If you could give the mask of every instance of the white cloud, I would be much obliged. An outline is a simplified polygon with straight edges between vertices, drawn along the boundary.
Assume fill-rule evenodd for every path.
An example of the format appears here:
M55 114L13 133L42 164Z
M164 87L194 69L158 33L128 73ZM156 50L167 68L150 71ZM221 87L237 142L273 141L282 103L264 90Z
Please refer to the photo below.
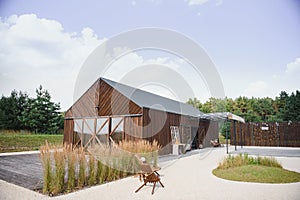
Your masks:
M201 5L206 3L210 0L186 0L184 1L188 2L189 5Z
M285 71L287 75L289 75L296 74L300 72L300 58L296 58L296 60L295 61L288 64L287 63L286 69Z
M244 96L253 97L251 96L258 97L265 97L269 95L269 87L267 83L263 81L259 80L254 82L253 82L248 85L248 86L244 91L242 95Z
M153 54L153 51L147 52L142 52L143 56L137 52L131 52L112 63L104 74L105 77L120 82L130 85L137 88L169 98L185 102L190 98L196 97L202 101L206 101L211 95L201 75L188 63L183 59L173 55L168 56L164 54L164 55L160 57L156 55L154 57L148 56Z
M42 19L33 14L18 15L13 15L7 18L0 18L0 35L1 39L0 48L0 94L9 95L13 89L27 91L31 96L35 96L35 89L41 84L48 90L52 96L54 101L61 102L62 109L65 110L73 104L73 92L77 75L83 63L87 57L102 41L97 36L91 28L84 28L80 33L74 32L73 33L65 31L62 24L54 20ZM140 77L135 78L143 81L143 77L153 77L162 76L166 77L174 83L174 89L165 87L164 83L157 85L157 83L147 83L141 87L147 90L164 96L182 99L191 97L187 87L181 88L182 83L186 83L193 91L196 96L202 100L209 98L210 94L201 78L185 60L166 55L158 56L152 52L145 56L136 52L132 52L115 61L105 74L114 80L121 79L139 67L148 66L157 66L161 65L171 69L162 71L143 71ZM125 52L129 49L121 49L115 49L116 52ZM169 72L177 75L179 79L170 75ZM92 78L99 78L95 72ZM180 83L179 78L183 78Z
M74 83L79 69L86 58L102 41L98 39L93 30L89 28L85 28L79 33L72 33L64 31L63 26L58 21L41 18L39 18L34 14L25 14L20 16L14 15L7 18L0 18L0 36L1 40L0 47L0 94L8 95L14 89L25 91L29 92L31 96L35 95L35 89L41 84L49 91L55 101L60 101L63 109L67 109L72 103Z

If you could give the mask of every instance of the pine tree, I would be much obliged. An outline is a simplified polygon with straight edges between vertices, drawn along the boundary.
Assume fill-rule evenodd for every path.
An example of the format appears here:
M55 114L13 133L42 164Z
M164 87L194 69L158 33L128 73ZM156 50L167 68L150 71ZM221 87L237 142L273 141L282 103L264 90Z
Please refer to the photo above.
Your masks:
M27 94L20 91L19 94L16 90L12 90L10 97L6 97L2 96L0 100L0 128L3 129L10 129L17 130L26 129L26 128L22 122L21 117L22 119L22 113L27 105L29 101L29 98Z
M36 133L56 133L61 126L62 122L62 117L59 112L60 108L60 105L55 103L51 102L51 97L48 91L43 89L41 85L36 91L36 98L31 100L30 104L29 105L25 110L23 113L23 121L28 128Z

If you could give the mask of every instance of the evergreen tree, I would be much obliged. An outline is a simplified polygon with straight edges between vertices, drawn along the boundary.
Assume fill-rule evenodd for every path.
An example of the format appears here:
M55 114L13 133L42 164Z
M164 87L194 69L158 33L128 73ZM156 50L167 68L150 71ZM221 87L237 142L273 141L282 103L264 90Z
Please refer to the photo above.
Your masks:
M41 85L36 91L36 98L31 100L31 101L28 107L23 112L23 116L22 120L27 127L32 131L36 132L37 133L56 133L61 127L62 122L63 118L62 117L58 111L60 110L60 105L55 103L51 102L51 97L48 91L43 89Z
M293 93L287 98L285 108L283 114L283 120L286 121L300 121L300 93L297 89L296 93L297 94Z
M21 117L22 119L22 113L27 105L29 101L29 98L27 94L20 91L18 94L16 90L12 90L10 97L6 97L2 96L0 102L0 128L3 129L8 129L19 130L24 129L26 128L22 122Z

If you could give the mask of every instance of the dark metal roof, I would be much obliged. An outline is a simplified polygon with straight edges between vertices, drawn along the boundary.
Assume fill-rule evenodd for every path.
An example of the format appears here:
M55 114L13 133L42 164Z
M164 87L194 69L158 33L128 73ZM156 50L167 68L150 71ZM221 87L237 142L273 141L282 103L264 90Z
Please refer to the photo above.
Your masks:
M99 79L104 81L116 90L141 107L154 109L172 113L197 117L198 117L204 114L198 110L190 105L170 99L161 96L148 92L119 83L103 78Z

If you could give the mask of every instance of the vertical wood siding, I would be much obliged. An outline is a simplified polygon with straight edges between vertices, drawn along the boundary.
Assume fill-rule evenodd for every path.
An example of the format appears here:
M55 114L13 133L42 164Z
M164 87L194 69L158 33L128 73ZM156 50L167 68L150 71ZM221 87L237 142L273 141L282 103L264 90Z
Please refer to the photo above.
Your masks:
M288 122L274 123L254 123L246 123L244 124L240 123L236 123L236 145L253 146L274 146L295 147L300 147L300 122L294 122L289 124ZM233 123L231 123L231 144L234 144L234 134Z
M82 95L66 113L66 117L81 117L83 116L88 117L97 116L97 112L96 107L98 105L99 93L99 80L98 80Z
M181 134L181 138L185 138L194 139L191 137L198 135L198 142L204 142L203 144L205 147L210 146L210 139L214 139L218 138L218 123L211 123L207 120L199 120L198 118L179 115L180 114L168 113L161 111L145 108L143 108L143 138L150 141L157 140L162 147L160 154L167 154L172 153L172 142L170 130L170 126L184 127L180 129Z
M125 117L124 122L124 139L129 141L136 141L141 139L142 137L142 116L138 116L140 117Z
M105 82L101 80L100 82L99 109L99 116L123 115L134 114L140 114L142 113L142 109L129 99L127 98L122 94L113 88Z
M65 119L64 122L64 140L63 138L64 144L69 144L67 145L73 144L73 137L74 123L73 119Z

